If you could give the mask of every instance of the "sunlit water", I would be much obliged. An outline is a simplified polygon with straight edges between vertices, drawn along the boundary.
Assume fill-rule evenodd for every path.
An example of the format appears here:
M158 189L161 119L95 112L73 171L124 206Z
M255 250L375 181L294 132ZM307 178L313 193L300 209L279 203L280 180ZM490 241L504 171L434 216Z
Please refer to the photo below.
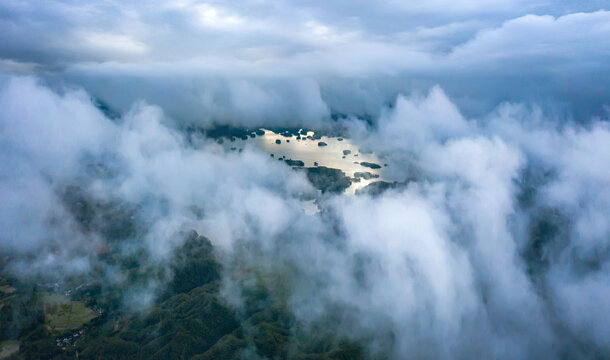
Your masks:
M319 139L313 140L302 136L298 141L296 136L287 137L265 129L265 134L254 138L249 137L247 140L237 139L233 141L224 141L224 147L229 148L241 149L247 144L252 144L269 154L273 154L274 159L284 159L300 160L304 162L305 167L323 166L325 167L339 169L352 179L352 184L344 193L353 194L358 190L375 181L384 180L384 160L372 153L361 153L358 147L352 143L349 139L323 136ZM359 182L353 180L358 172L362 173L366 172L379 177L367 179L361 178ZM361 161L378 164L382 168L374 169L360 165ZM327 146L319 146L319 142L325 142ZM307 135L312 137L314 133L310 131ZM350 154L344 154L344 150L349 150ZM276 144L276 140L280 140L280 144Z

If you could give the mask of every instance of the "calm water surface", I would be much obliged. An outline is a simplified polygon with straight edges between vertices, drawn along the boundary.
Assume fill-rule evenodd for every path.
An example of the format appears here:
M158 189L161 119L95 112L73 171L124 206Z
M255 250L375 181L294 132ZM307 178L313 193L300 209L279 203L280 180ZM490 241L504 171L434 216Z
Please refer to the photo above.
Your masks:
M246 140L238 139L234 141L225 141L224 143L227 148L235 147L236 149L243 148L246 144L252 144L266 152L273 155L275 159L282 158L303 161L306 167L323 166L342 170L347 176L354 178L357 172L367 172L380 177L376 178L366 179L361 178L360 182L353 181L351 186L346 190L346 194L354 194L356 190L361 188L375 181L384 180L384 160L372 153L361 153L358 147L352 143L350 139L324 136L320 139L312 140L302 136L298 141L296 136L287 137L269 130L263 129L266 133L262 136L257 136ZM361 161L381 165L381 169L373 169L360 165ZM319 142L327 143L327 146L319 146ZM307 135L313 136L314 132L310 131ZM344 150L348 150L350 154L344 154ZM280 140L280 144L276 144L276 140Z

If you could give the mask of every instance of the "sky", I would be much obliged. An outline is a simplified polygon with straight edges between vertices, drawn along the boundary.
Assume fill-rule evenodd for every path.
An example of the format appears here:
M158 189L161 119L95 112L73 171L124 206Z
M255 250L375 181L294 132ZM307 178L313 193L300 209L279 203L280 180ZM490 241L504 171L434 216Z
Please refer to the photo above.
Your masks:
M289 307L296 319L305 324L329 318L336 333L365 343L371 356L459 359L604 358L610 356L610 221L610 14L608 1L435 0L427 1L243 1L221 2L175 1L2 1L0 5L0 156L0 251L14 256L8 266L18 276L83 274L91 269L91 257L106 241L102 232L80 230L65 198L65 189L75 185L94 201L136 209L145 230L123 252L139 249L149 254L153 266L167 266L183 231L194 229L211 240L223 260L223 298L232 307L239 309L250 268L263 278L289 276ZM252 146L237 154L204 137L186 140L183 130L188 124L208 128L218 123L239 126L295 126L338 131L357 145L388 159L388 171L398 182L394 188L377 195L319 195L303 175ZM161 284L152 278L147 286L134 289L124 305L145 307ZM317 197L322 213L305 214L300 201ZM116 269L108 268L103 275L110 284L123 282ZM98 108L103 101L119 115L112 118Z
M441 85L469 114L479 116L504 101L535 101L548 103L581 120L600 113L608 94L609 18L607 1L534 1L512 0L476 1L342 1L329 3L325 1L145 1L126 2L112 1L51 1L40 7L40 2L7 0L0 5L0 67L6 71L37 74L53 80L81 86L117 108L126 111L133 102L142 98L163 106L172 117L204 124L235 121L237 116L249 122L262 122L262 118L286 118L286 112L275 115L278 100L287 108L297 107L303 115L297 122L318 122L332 112L378 115L380 106L395 99L399 92L423 91L436 84ZM247 91L256 111L240 111L242 91Z

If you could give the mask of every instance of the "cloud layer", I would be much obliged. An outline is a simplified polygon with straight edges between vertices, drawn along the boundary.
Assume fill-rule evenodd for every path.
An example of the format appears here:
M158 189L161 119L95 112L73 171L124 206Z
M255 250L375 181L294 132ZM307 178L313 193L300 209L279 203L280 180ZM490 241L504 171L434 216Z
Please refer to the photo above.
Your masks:
M608 61L609 13L603 9L604 1L586 3L569 1L554 4L508 0L490 2L472 1L358 2L331 4L323 2L237 2L159 1L140 3L54 1L42 7L36 2L9 1L2 4L0 23L0 64L4 70L39 74L51 79L79 84L114 107L126 111L134 101L142 99L161 105L171 117L208 126L213 122L261 123L263 118L270 122L291 121L286 111L274 112L268 105L271 100L279 102L302 118L293 121L319 123L329 116L317 98L321 97L332 111L372 115L399 93L425 89L438 83L469 113L480 115L489 111L502 101L551 103L567 107L566 111L584 120L597 113L608 97ZM255 106L248 111L240 111L244 89L254 94L250 100Z
M65 186L77 186L94 199L133 206L144 229L125 245L124 252L143 249L154 265L167 263L179 242L178 232L194 228L212 240L225 264L225 300L239 309L241 292L247 290L250 273L268 281L269 288L286 298L298 322L325 321L339 333L366 344L370 353L398 358L409 356L453 358L471 357L526 358L545 356L593 357L608 354L607 288L610 194L608 190L610 175L603 165L610 161L610 130L606 120L597 120L587 127L570 122L558 127L541 112L519 104L506 104L489 114L485 124L466 118L439 86L423 94L400 96L366 132L360 119L343 119L343 125L358 143L388 157L395 178L406 184L377 196L327 196L319 199L322 213L307 215L300 199L316 195L303 176L251 147L240 153L226 153L220 146L202 137L194 148L170 124L158 107L138 102L118 120L105 117L82 90L64 89L59 94L31 78L5 77L0 93L3 156L8 166L2 169L2 251L16 256L10 266L21 275L86 273L99 248L111 244L104 232L83 230L63 197ZM126 302L151 298L159 279L151 278L148 286L136 288ZM109 268L106 275L115 282L125 281Z

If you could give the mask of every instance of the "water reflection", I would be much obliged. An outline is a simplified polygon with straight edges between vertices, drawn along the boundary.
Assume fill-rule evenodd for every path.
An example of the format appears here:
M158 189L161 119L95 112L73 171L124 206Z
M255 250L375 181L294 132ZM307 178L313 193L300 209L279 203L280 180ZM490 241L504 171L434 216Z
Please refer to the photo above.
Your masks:
M375 153L363 153L349 139L323 136L317 140L313 138L315 132L309 131L306 135L280 134L263 128L264 135L243 139L237 138L233 141L225 141L225 147L237 149L243 148L247 144L252 144L268 153L278 160L299 160L303 162L305 167L321 166L339 169L352 179L352 184L344 193L353 194L358 190L375 181L384 180L384 159L380 159ZM369 167L361 165L362 163L369 164ZM370 168L375 167L379 164L379 168Z

